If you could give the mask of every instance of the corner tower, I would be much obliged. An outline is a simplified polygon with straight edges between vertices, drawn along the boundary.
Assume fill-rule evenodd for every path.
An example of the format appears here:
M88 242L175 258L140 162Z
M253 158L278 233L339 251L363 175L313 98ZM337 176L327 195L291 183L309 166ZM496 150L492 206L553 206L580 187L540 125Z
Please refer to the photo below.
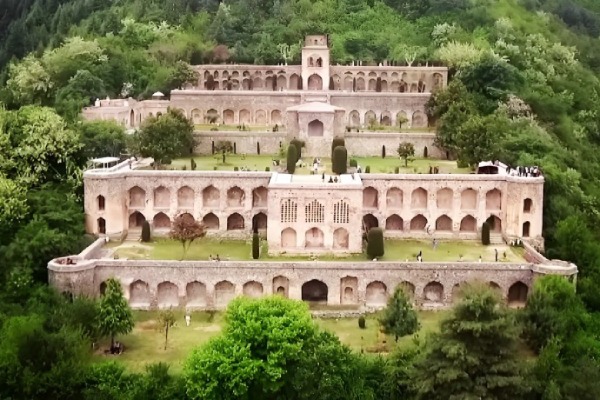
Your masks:
M305 43L302 49L302 72L303 86L304 90L328 90L330 77L330 51L328 45L328 35L310 35L305 37Z

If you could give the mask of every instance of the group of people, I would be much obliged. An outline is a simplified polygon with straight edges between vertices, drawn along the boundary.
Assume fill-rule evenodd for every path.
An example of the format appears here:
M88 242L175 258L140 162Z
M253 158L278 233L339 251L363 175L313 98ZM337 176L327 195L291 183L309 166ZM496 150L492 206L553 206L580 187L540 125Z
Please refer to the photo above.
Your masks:
M538 177L542 174L538 166L518 166L514 168L507 167L507 174L511 176L526 177Z
M220 256L219 258L219 254L216 254L216 257L213 257L211 253L209 256L209 260L212 261L221 261Z
M330 183L338 183L338 181L339 181L337 176L329 176L329 180L327 182ZM326 182L326 178L326 176L324 172L322 175L322 182Z

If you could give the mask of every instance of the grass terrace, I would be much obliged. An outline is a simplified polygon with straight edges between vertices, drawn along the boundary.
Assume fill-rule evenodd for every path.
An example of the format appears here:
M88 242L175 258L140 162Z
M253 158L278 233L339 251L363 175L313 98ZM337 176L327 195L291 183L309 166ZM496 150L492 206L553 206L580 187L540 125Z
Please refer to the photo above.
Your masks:
M246 131L253 132L273 132L275 124L269 125L252 125L244 124L244 130L241 130L239 124L195 124L194 127L196 132L217 131L238 131L242 132ZM374 125L369 127L360 128L360 132L371 133L412 133L435 132L435 127L430 127L410 128L405 126L401 128L397 126ZM279 124L277 133L287 131L284 125ZM355 132L355 128L351 129Z
M418 253L422 250L423 262L453 262L461 260L467 262L476 262L481 255L483 262L490 262L495 260L495 248L499 253L499 259L503 262L524 262L523 249L502 245L483 246L479 241L438 241L437 249L433 250L432 241L418 240L402 240L390 239L385 241L385 254L379 261L415 261ZM143 243L131 241L120 242L110 242L106 247L114 251L114 255L120 259L145 260L178 260L182 259L183 251L180 242L166 238L147 243ZM207 237L193 242L184 259L191 260L206 261L218 254L222 261L247 261L252 260L251 251L251 240L236 240L209 238ZM320 254L312 257L308 255L289 255L269 256L266 241L262 241L260 260L271 261L307 261L313 259L320 261L367 261L367 256L363 254L346 254L342 255Z
M204 344L220 333L224 322L224 314L220 312L195 312L191 314L191 325L187 327L184 320L184 311L176 310L176 325L169 330L168 348L164 351L164 333L160 330L157 322L159 311L135 311L134 316L136 323L134 330L128 335L117 338L125 345L125 352L117 357L103 355L104 349L108 348L108 343L102 343L95 355L95 361L116 360L123 363L132 371L142 372L147 364L159 362L165 362L171 364L171 371L177 373L182 372L183 364L193 349ZM371 353L387 353L395 347L394 339L382 334L379 330L377 315L367 315L366 320L366 330L358 328L358 318L326 319L315 319L315 323L322 328L334 333L339 337L340 341L356 351L363 351ZM417 333L421 338L430 333L438 331L440 321L448 315L448 311L419 311L419 319L421 323L421 330ZM413 336L408 336L398 340L398 345L411 345Z
M394 173L397 166L400 173L428 174L430 167L438 167L441 174L467 174L471 172L468 168L458 168L456 161L418 158L409 163L408 167L404 168L404 161L397 157L350 157L356 159L364 172L366 166L370 166L370 173ZM276 171L279 167L272 166L274 158L280 160L280 165L285 168L285 158L278 155L256 155L226 154L226 163L223 163L221 154L202 156L196 155L192 157L197 165L196 170L203 171L217 170L222 171L233 171L236 166L239 170L246 169L253 171L265 171L268 166L271 171ZM165 167L180 170L184 168L190 170L191 157L174 159L171 165ZM295 174L312 174L312 157L303 157L303 161L307 163L305 167L297 167ZM321 158L321 167L318 173L332 174L331 160L327 158Z

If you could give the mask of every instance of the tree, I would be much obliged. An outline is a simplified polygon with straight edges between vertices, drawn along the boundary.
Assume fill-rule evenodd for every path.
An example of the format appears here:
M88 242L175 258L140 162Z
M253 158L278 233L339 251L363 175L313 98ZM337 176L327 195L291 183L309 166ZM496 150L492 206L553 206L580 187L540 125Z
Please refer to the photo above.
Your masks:
M45 102L54 86L54 84L47 70L37 58L33 55L29 55L19 63L14 63L9 66L9 78L6 84L13 96L20 105L33 104L41 104Z
M297 160L297 147L291 144L288 146L286 163L287 165L287 172L292 175L295 171L296 164Z
M409 161L412 161L412 157L414 156L415 152L414 146L412 143L408 142L401 142L397 150L398 154L399 154L400 158L404 159L405 165L406 168L407 166Z
M138 154L144 157L150 157L154 158L156 168L165 162L188 153L194 144L193 132L194 128L192 122L184 116L180 110L169 108L167 113L160 116L147 118L142 125L141 129L133 135L132 148Z
M145 243L147 243L151 241L151 231L149 222L145 219L142 224L141 237L141 241Z
M383 329L383 332L387 334L394 334L396 343L400 337L412 334L418 330L420 326L416 312L403 288L399 286L396 289L393 296L389 300L385 310L379 321Z
M333 157L334 149L339 146L345 146L345 139L342 137L337 137L337 136L333 138L331 148L331 159L333 159Z
M124 297L122 287L119 281L113 278L106 280L106 289L104 294L100 301L98 319L98 326L101 333L106 336L110 336L111 342L111 349L114 349L115 336L119 334L128 334L133 330L134 322L130 306Z
M123 153L126 148L127 139L123 126L114 121L84 121L79 125L79 129L83 146L82 150L87 158L92 158L106 156L118 157Z
M185 84L190 83L197 83L198 77L197 73L189 64L185 62L180 60L175 63L174 69L169 79L169 89L178 89L182 88Z
M498 158L503 141L510 127L510 122L505 116L498 113L496 113L483 117L473 116L460 127L456 139L456 143L458 150L458 159L459 163L473 167L482 161L489 160L495 160Z
M518 331L513 317L501 303L496 293L482 285L469 285L464 291L463 300L455 307L451 316L441 324L440 333L433 335L426 345L422 359L417 363L413 379L420 399L490 399L507 400L519 398L528 390L522 367L519 361L517 346Z
M252 258L257 260L260 256L260 239L258 233L254 232L256 233L253 233L252 242Z
M169 236L173 239L180 241L183 248L182 260L184 259L187 252L193 241L206 235L206 229L203 223L195 220L188 212L175 217Z
M347 169L347 149L343 146L337 146L334 150L333 154L332 165L332 171L338 174L342 174L346 173Z
M490 228L490 223L486 221L482 225L481 236L482 244L485 245L489 245L490 243L490 232L491 226Z
M168 349L167 348L168 338L169 329L174 326L176 320L174 314L172 310L168 309L169 310L164 310L160 312L159 317L159 325L165 333L165 341L164 350Z
M28 212L28 205L26 199L26 192L25 188L14 181L5 177L0 172L0 238L4 238L7 233L16 231L18 225L26 216Z
M383 229L376 227L372 227L374 228L369 229L367 236L367 247L366 251L368 256L372 258L380 257L384 255L384 248Z

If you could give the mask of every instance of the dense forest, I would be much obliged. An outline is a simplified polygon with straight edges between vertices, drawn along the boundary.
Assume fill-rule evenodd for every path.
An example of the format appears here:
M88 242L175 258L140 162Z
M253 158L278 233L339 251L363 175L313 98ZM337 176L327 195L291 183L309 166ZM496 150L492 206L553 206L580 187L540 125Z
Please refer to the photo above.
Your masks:
M524 380L496 379L494 386L506 386L506 395L473 390L453 398L600 399L600 243L600 2L591 0L176 0L0 0L0 253L0 382L1 398L184 398L184 378L171 376L162 364L142 375L129 374L117 365L90 366L86 348L99 334L90 324L98 308L86 299L66 299L46 288L46 264L50 258L76 252L92 239L84 236L81 173L85 160L99 150L112 154L126 146L124 130L113 123L81 123L78 111L97 97L130 96L143 99L158 90L168 93L193 78L189 65L207 63L283 63L281 47L289 48L291 64L299 61L300 40L307 34L330 33L333 62L342 64L357 60L374 64L386 60L402 65L444 64L450 68L450 86L434 95L428 105L429 120L437 127L438 141L466 166L483 159L498 159L513 165L539 165L545 175L544 230L547 257L571 260L579 266L576 295L555 279L539 284L527 308L516 315L521 337L538 357L522 362ZM330 385L327 398L375 398L396 399L429 398L447 399L457 395L438 387L466 386L456 379L471 359L444 359L458 343L451 320L428 352L399 352L383 360L351 355L323 332L304 337L314 354L324 354L332 369L315 372L300 362L298 371L310 382L328 376L339 385ZM194 378L219 385L192 366L187 375L187 395L193 398L224 398L193 387ZM255 381L255 390L265 390L265 398L290 398L301 378L286 387ZM473 303L455 311L455 318L474 318ZM490 312L489 318L505 323L507 316ZM514 344L509 337L495 338L492 342ZM330 360L347 358L346 369ZM481 307L491 304L489 298L480 295ZM445 375L430 365L444 365ZM338 388L351 385L354 395ZM425 382L417 389L409 382ZM489 368L477 363L472 369ZM480 357L496 357L482 351ZM231 377L218 376L225 383Z

